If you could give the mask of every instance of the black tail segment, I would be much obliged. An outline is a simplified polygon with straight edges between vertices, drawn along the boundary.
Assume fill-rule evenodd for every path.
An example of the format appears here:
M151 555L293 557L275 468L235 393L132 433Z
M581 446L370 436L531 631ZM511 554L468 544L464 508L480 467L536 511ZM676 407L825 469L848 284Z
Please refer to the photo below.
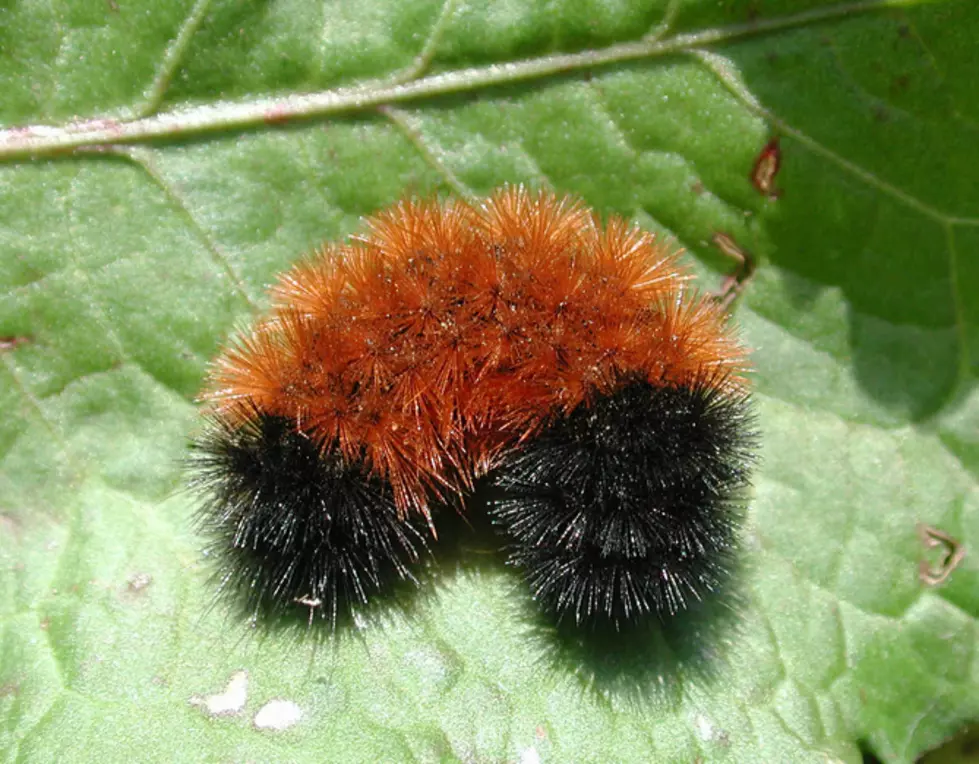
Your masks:
M748 394L728 391L709 378L686 385L657 386L645 381L628 382L615 393L598 399L553 422L536 438L508 456L490 478L495 496L491 503L494 522L503 528L511 543L509 561L521 568L540 606L557 618L618 628L646 621L650 615L664 620L725 589L733 572L756 437L752 407Z
M198 518L202 530L209 538L222 584L254 615L275 617L292 608L308 608L335 625L374 594L400 579L412 579L411 567L426 548L424 527L417 521L398 519L391 487L362 466L345 463L337 450L322 450L288 419L257 412L246 424L234 427L215 417L209 420L205 431L194 441L191 459L192 488L205 498Z

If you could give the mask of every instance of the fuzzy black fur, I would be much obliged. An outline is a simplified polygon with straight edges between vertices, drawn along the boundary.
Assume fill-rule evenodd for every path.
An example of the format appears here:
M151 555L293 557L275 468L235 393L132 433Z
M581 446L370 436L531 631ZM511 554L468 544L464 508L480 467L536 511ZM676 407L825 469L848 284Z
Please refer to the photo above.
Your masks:
M512 542L510 561L522 569L534 595L543 608L560 619L571 615L576 622L611 623L617 627L640 621L648 614L667 617L722 589L732 574L756 434L748 395L724 393L706 380L686 386L655 386L644 381L625 384L618 392L591 402L552 422L541 434L507 457L489 479L496 496L491 502L492 516Z
M192 486L206 498L199 520L212 542L222 584L244 599L244 604L254 613L276 613L295 605L309 607L334 623L390 581L412 577L409 567L426 545L418 523L397 518L391 487L359 465L346 464L335 450L322 451L289 420L257 412L247 424L234 428L216 419L210 420L204 433L194 442L191 462Z

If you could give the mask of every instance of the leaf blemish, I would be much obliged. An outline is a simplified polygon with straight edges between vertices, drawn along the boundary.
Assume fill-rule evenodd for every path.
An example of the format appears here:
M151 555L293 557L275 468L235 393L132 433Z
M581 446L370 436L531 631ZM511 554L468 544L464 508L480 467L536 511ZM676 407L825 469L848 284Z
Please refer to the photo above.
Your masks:
M735 269L725 279L718 293L715 294L715 298L724 309L728 310L733 302L741 293L748 282L753 277L756 267L756 262L751 253L739 246L735 240L728 234L721 232L716 232L713 236L711 241L723 254L735 262Z
M919 563L919 578L926 586L933 587L943 584L965 557L966 549L961 542L938 528L919 523L917 527L918 535L927 552L937 548L941 550L941 556L934 565L930 559L922 559Z
M282 731L292 727L302 719L303 713L301 708L295 702L288 700L276 699L268 702L257 711L253 719L253 725L259 730Z
M779 139L777 135L766 144L756 158L752 169L751 178L753 184L758 191L773 201L781 196L781 190L776 188L775 181L781 166L781 152Z
M153 580L152 576L146 573L135 573L127 579L127 591L133 594L137 594L143 591L151 584Z
M230 676L227 686L223 692L204 697L195 695L190 698L189 703L194 706L200 707L208 716L217 716L234 715L238 713L244 708L247 698L248 673L243 670L238 670Z
M32 338L28 336L2 336L0 339L0 352L10 351L14 350L23 345L29 344L32 340Z
M710 718L703 714L698 714L694 719L694 724L698 737L704 742L715 742L722 746L728 746L730 742L729 737L726 731L716 726Z

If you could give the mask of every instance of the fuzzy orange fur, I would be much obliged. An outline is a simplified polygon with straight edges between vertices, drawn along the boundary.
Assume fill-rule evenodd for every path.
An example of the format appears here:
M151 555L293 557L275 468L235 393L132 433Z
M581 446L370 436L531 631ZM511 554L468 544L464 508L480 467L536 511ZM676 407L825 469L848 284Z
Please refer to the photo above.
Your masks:
M273 290L273 312L227 348L214 364L205 398L216 416L240 424L259 411L291 418L302 432L321 444L338 443L346 459L363 460L392 485L398 509L429 515L430 501L464 493L491 468L500 453L534 434L556 414L568 412L629 379L641 378L657 385L707 379L717 387L743 388L744 350L728 330L723 312L712 299L691 292L675 251L618 217L603 226L592 211L575 201L517 188L504 188L480 203L404 201L368 220L366 233L345 244L329 244L282 276Z

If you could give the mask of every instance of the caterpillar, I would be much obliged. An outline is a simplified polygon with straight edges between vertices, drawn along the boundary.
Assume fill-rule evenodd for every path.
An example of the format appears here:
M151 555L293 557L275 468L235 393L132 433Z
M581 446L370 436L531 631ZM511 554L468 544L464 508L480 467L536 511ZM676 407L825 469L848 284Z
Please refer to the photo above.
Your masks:
M225 588L244 596L250 607L279 609L313 602L328 620L364 603L392 579L407 579L436 536L440 512L463 510L475 490L487 490L490 517L506 541L507 560L520 571L541 609L558 619L625 625L674 614L722 589L734 567L757 434L747 375L747 354L718 302L695 291L672 246L616 217L605 222L575 199L508 186L481 200L424 201L405 199L367 219L363 232L342 243L328 243L280 276L271 291L272 310L230 341L212 364L204 394L204 424L192 443L191 484L202 496L200 516Z

